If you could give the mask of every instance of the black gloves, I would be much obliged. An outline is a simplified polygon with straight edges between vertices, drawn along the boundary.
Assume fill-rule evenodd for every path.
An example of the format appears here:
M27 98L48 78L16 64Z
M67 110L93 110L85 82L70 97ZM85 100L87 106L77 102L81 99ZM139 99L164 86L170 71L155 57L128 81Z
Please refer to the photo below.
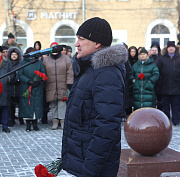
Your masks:
M33 81L29 80L28 83L28 85L32 86L34 88L39 86L40 85L40 81Z

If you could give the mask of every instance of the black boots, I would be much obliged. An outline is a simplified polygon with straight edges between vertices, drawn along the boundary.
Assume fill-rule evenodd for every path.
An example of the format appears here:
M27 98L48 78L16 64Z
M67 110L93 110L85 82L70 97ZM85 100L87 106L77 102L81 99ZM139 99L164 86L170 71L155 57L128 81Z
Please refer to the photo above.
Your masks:
M33 130L38 131L39 131L39 129L37 125L37 118L36 120L32 120L33 128Z
M19 118L20 125L24 125L24 123L23 118Z
M3 126L2 131L6 133L10 133L10 131L8 127L4 127Z
M31 131L31 121L30 120L26 120L26 130L27 132Z
M39 131L39 129L37 125L37 120L26 120L26 124L27 122L26 127L26 131L31 131L31 123L32 121L33 129L33 130L38 131Z

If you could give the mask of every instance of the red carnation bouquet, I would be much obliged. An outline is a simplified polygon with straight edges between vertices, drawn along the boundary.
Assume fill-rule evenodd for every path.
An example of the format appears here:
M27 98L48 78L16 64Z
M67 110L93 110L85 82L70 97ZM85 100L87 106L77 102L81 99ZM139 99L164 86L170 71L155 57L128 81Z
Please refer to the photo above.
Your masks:
M69 96L70 92L68 88L67 90L64 97L63 96L62 102L65 102L66 101L68 96Z
M46 74L40 72L36 70L33 72L36 74L34 78L33 77L33 81L40 81L41 80L46 81L48 79L46 75ZM29 86L29 87L23 95L24 97L28 98L29 104L30 107L30 100L31 94L32 86Z
M52 162L49 164L44 166L41 164L37 165L34 170L35 170L35 173L37 177L56 177L58 174L62 169L62 162L61 158L56 159L58 160Z
M2 93L3 89L2 83L0 81L0 95Z
M143 73L139 74L138 75L138 79L139 77L142 81L145 76L145 74Z

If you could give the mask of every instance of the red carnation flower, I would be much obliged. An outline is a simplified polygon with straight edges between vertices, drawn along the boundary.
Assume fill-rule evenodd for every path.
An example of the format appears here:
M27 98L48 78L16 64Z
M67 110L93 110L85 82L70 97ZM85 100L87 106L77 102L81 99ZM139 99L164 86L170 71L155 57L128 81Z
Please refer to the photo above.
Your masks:
M66 97L65 96L62 100L62 102L65 102L66 101Z
M138 76L142 81L145 76L145 74L143 73L139 74Z

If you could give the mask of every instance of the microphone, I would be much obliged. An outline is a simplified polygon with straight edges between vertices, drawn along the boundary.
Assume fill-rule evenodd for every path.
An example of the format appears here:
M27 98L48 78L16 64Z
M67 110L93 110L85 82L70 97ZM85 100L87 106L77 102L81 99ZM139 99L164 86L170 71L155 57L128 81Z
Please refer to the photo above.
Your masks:
M40 57L40 56L52 53L59 53L63 50L63 46L61 45L57 45L51 48L49 48L42 50L37 51L26 54L25 54L22 56L26 58L35 57Z

